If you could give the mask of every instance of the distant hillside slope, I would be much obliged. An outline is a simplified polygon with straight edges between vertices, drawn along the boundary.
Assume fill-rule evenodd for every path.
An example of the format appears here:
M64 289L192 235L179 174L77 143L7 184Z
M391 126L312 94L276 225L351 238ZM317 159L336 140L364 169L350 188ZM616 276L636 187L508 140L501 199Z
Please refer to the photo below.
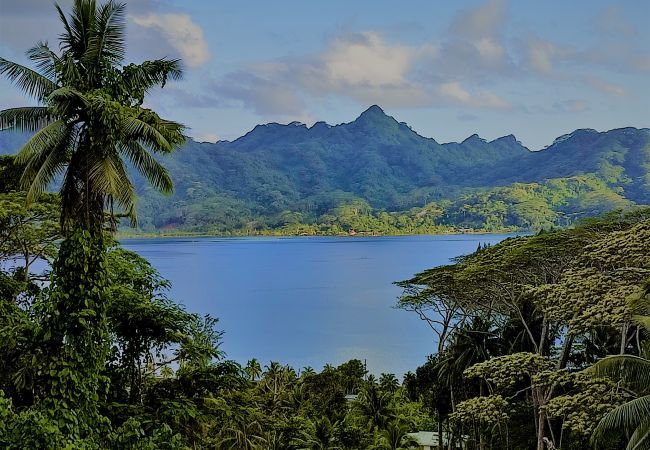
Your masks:
M336 215L336 208L360 199L366 201L372 211L407 211L433 202L450 208L460 200L490 201L490 194L504 196L507 191L522 192L522 184L545 183L543 189L533 186L529 192L543 192L547 209L574 216L590 191L589 209L650 203L650 129L627 128L600 132L593 130L579 130L559 138L543 151L529 151L511 135L488 142L474 135L459 143L442 144L419 135L408 126L387 115L377 106L372 106L352 122L335 126L319 122L310 127L296 122L286 125L272 123L258 126L244 136L232 142L204 143L189 141L185 147L163 161L170 171L176 186L176 193L170 198L159 196L138 179L140 221L144 228L181 228L225 230L286 225L286 214L294 213L294 222L322 222L322 216ZM0 131L0 152L14 153L28 136ZM450 221L472 226L472 221L451 218L463 213L457 209L445 212L439 223ZM548 184L546 180L585 176L588 182L571 183L566 180ZM572 201L566 200L568 186L576 189ZM564 188L564 193L555 199L550 190ZM506 226L522 226L506 221Z

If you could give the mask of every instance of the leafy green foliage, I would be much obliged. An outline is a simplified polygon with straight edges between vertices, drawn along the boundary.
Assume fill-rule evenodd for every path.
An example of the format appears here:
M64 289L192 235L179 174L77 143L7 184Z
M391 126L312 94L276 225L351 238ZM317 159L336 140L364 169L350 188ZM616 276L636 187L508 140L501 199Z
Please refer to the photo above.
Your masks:
M617 429L627 432L629 441L637 445L647 433L644 397L648 394L647 384L648 292L650 237L646 232L650 222L647 208L625 213L617 212L584 221L573 228L543 232L530 236L507 239L492 247L480 247L472 254L457 258L454 264L430 269L398 284L406 289L397 306L415 312L432 326L439 338L439 353L417 372L412 382L414 396L444 400L448 396L457 407L451 415L441 410L438 417L451 422L446 428L452 432L454 422L481 446L488 444L488 436L496 446L517 440L524 448L535 445L529 438L534 435L540 450L549 441L558 446L558 435L569 448L587 448L592 432L602 443L606 432L614 449L620 436L610 431ZM482 423L479 415L490 410L488 402L496 395L507 401L507 440L502 423ZM620 356L607 356L587 371L597 377L580 372L596 359L616 351ZM419 387L418 377L431 382L429 386Z

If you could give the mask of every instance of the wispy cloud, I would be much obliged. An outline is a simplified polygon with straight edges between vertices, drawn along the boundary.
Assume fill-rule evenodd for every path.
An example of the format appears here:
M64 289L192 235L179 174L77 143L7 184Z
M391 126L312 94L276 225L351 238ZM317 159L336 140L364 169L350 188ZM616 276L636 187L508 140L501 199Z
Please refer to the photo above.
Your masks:
M626 91L624 87L621 86L614 83L609 82L597 77L590 76L586 78L587 82L592 86L597 89L605 93L617 96L622 96L626 95Z
M149 29L155 30L166 42L170 46L177 51L184 62L190 67L197 67L202 65L208 61L210 57L210 53L208 45L204 37L202 28L194 22L190 16L186 14L172 13L151 13L146 15L133 15L129 17L135 25Z

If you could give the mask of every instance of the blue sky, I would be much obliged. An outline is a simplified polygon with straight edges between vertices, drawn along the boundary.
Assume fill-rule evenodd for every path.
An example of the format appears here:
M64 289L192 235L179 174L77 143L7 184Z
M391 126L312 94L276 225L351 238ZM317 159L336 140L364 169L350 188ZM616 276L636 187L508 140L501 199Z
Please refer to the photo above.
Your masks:
M148 104L166 116L189 125L191 135L201 140L235 139L260 123L302 121L309 125L320 120L333 124L354 120L367 107L375 103L422 135L444 142L459 141L476 132L488 140L512 133L532 150L542 148L558 136L578 128L608 129L625 126L648 127L650 114L650 1L638 0L619 2L593 0L551 1L515 0L459 1L391 1L371 0L285 1L127 0L129 59L181 57L185 64L185 78L153 94ZM60 27L50 0L0 0L0 56L26 63L23 52L39 40L55 41ZM0 108L22 105L27 101L5 81L0 81ZM71 0L59 2L65 8Z

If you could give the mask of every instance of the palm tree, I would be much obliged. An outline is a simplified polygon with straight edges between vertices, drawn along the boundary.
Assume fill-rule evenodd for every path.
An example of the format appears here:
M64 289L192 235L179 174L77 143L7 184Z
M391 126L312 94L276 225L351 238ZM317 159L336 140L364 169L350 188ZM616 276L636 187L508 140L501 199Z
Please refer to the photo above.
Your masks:
M299 437L295 441L295 443L299 448L307 450L334 450L342 448L337 444L336 431L337 423L332 424L326 416L308 421L309 429L301 432Z
M602 442L609 431L616 430L622 430L631 435L626 449L650 449L650 349L647 349L642 356L624 355L617 355L604 358L590 368L597 376L605 376L615 379L621 379L627 384L636 397L611 411L602 418L594 432L593 439L596 443Z
M268 402L267 406L269 410L276 411L284 406L288 398L290 391L290 385L295 379L295 371L287 366L283 366L277 362L273 361L267 366L265 366L266 370L263 375L261 380L260 387Z
M386 429L387 425L395 416L390 404L391 400L391 394L387 392L383 392L374 384L367 384L354 402L354 407L367 425L370 431Z
M603 417L594 431L592 439L595 444L600 444L606 441L606 437L611 431L618 430L622 431L630 437L625 450L637 450L650 449L650 342L646 342L640 350L639 356L631 355L619 355L604 357L586 371L598 377L607 377L624 383L625 387L635 394L635 398L615 408ZM639 327L645 330L646 335L650 335L650 279L645 285L641 294L630 301L631 310L637 313L633 318Z
M380 431L378 435L378 441L375 447L378 450L403 450L417 448L418 444L417 440L408 434L410 430L407 424L397 420L395 420L388 424L385 430Z
M248 361L244 371L251 381L256 381L261 377L262 373L262 368L260 362L256 358L252 358L252 359Z
M305 366L300 373L300 378L303 379L317 374L316 373L312 366Z
M229 426L224 427L219 434L217 442L217 448L232 450L255 450L260 448L264 448L265 440L262 426L259 421L255 420L232 421Z
M395 375L391 373L382 373L379 378L380 387L383 391L392 393L396 391L399 387L399 382Z
M75 0L70 18L66 17L60 7L55 5L65 30L60 39L61 54L57 54L43 41L26 52L29 59L34 62L35 70L0 57L0 72L27 94L39 102L40 106L12 108L0 111L0 128L36 132L18 153L18 162L26 165L22 178L30 201L43 192L58 175L64 174L60 190L62 203L61 221L65 228L80 227L87 230L97 230L104 222L104 210L117 204L135 221L135 190L127 174L125 160L129 162L158 189L164 192L172 192L172 182L167 172L149 152L168 153L184 141L182 125L159 117L156 113L142 106L145 95L154 87L181 76L179 60L158 59L140 64L122 65L125 52L124 31L124 5L110 0L99 6L95 0Z
M114 206L120 208L135 222L135 191L127 173L126 162L130 163L159 190L170 193L172 185L169 175L151 153L169 153L184 141L182 125L161 118L154 112L142 106L146 94L154 87L181 76L180 61L161 59L135 64L124 65L125 43L124 5L110 0L100 5L94 0L75 0L68 18L57 4L56 9L63 25L58 54L41 41L26 53L34 64L35 70L0 57L0 72L40 105L0 110L0 129L14 129L35 133L19 152L17 161L25 166L20 182L28 189L27 200L32 201L57 177L62 176L60 219L64 236L53 270L49 296L39 312L39 327L47 360L42 385L46 393L45 400L65 433L75 436L93 432L100 418L96 400L102 385L101 373L105 366L109 343L106 313L106 281L104 229L108 209L111 229L115 229Z

